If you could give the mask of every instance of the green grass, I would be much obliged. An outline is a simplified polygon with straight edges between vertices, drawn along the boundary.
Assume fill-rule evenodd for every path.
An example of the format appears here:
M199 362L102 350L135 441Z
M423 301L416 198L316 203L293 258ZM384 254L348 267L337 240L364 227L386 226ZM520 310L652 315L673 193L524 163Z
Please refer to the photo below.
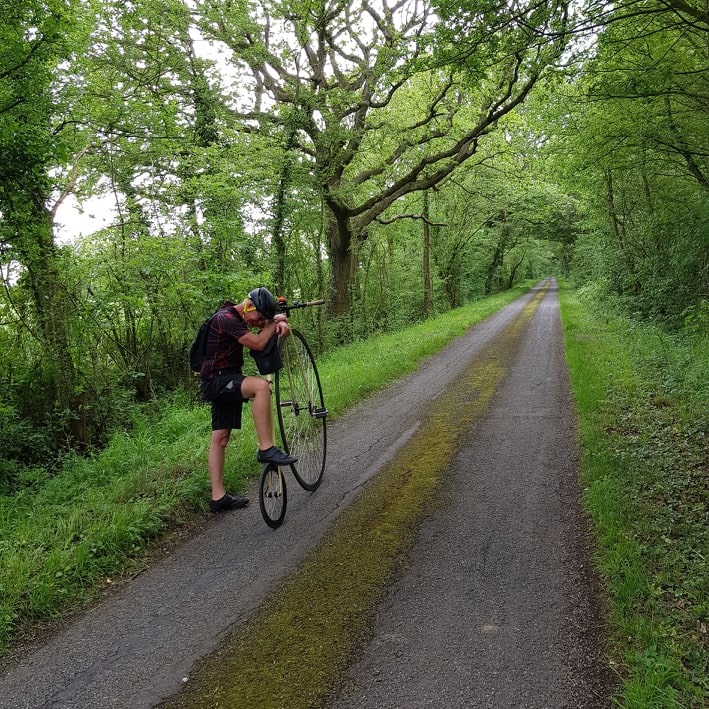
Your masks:
M703 707L709 690L708 643L709 578L706 556L709 551L709 521L707 517L707 416L709 397L707 383L709 340L706 327L688 338L671 337L657 328L614 315L562 288L561 301L568 360L578 409L582 456L582 480L597 539L597 562L606 580L611 617L613 659L623 682L618 704L626 708Z
M210 488L205 463L209 437L209 409L205 406L192 406L184 399L172 397L135 422L132 432L115 435L105 450L91 458L71 457L59 474L49 480L35 470L35 483L13 497L0 497L0 656L8 652L18 629L57 618L94 596L118 577L134 570L147 543L204 510ZM385 334L334 351L318 362L327 405L333 418L352 405L410 371L445 344L526 291L526 286L475 303L398 333ZM259 473L254 458L256 443L249 413L245 411L243 432L235 436L228 452L225 479L230 489L242 489L250 476Z
M133 433L116 435L106 450L93 458L73 457L66 462L62 471L43 485L30 487L12 497L0 497L0 649L7 649L13 628L19 623L42 621L57 617L77 600L89 596L123 570L126 559L139 553L147 541L184 514L183 505L205 491L205 486L190 475L207 452L208 426L202 411L171 400L162 417L137 421Z

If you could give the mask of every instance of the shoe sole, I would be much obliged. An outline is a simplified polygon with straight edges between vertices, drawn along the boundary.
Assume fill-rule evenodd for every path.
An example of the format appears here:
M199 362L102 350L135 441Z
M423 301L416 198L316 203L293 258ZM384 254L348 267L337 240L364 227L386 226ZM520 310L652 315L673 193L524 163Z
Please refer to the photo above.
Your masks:
M274 459L269 459L261 458L257 457L257 462L263 464L272 464L278 466L286 466L291 465L297 462L297 458L293 459L280 460Z
M245 502L238 504L234 505L215 508L210 507L210 511L213 513L217 513L239 509L241 509L247 506L250 500L246 500Z

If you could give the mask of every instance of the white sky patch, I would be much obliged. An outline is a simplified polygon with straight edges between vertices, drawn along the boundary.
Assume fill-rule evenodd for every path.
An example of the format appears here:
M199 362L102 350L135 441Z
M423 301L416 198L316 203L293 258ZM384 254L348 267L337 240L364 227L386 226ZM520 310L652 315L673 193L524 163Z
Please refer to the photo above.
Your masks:
M82 237L90 235L107 227L116 222L117 218L113 197L100 195L83 200L81 205L73 195L69 195L59 207L55 216L55 241L61 245L71 244Z
M54 231L56 243L60 245L72 244L84 237L88 236L117 223L118 215L115 206L115 195L99 194L79 202L74 195L69 195L58 208L55 217ZM198 57L214 61L221 81L227 84L239 85L240 79L237 69L229 61L231 51L225 45L205 39L196 27L190 27L190 34L193 40L195 52Z

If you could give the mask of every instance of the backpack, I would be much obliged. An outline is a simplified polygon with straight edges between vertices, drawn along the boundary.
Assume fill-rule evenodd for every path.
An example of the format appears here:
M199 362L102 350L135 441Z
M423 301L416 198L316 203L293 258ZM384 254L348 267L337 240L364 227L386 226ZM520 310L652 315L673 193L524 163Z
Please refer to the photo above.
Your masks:
M202 365L206 358L206 348L208 336L212 320L218 311L218 309L204 321L200 326L196 336L189 350L189 364L192 371L200 372Z

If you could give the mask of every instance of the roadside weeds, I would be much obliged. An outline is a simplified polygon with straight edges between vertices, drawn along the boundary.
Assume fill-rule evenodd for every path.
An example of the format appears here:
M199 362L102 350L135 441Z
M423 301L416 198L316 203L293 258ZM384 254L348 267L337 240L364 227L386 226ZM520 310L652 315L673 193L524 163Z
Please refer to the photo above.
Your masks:
M675 341L648 325L643 326L582 301L572 292L561 288L560 295L569 366L579 413L585 500L594 525L598 565L605 579L612 612L613 664L622 679L622 693L616 703L627 709L703 707L709 692L709 596L709 576L705 554L709 546L707 471L709 467L706 407L696 386L695 372L709 371L709 364L698 346L690 358L687 343Z

